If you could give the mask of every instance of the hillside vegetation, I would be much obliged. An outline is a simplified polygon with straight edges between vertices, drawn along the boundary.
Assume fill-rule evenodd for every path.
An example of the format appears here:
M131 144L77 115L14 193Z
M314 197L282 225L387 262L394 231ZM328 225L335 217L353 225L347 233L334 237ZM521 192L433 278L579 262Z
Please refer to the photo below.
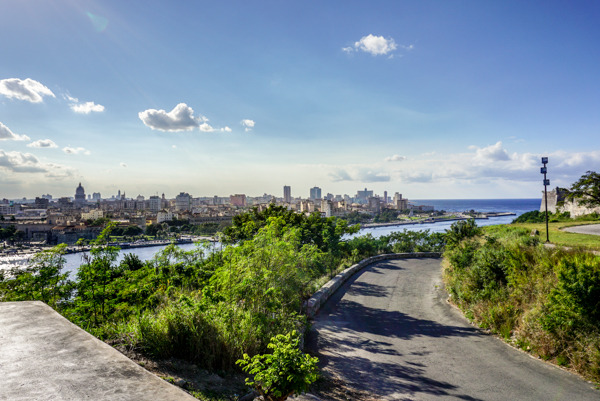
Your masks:
M531 236L531 230L518 225L489 227L485 231L472 224L461 222L453 226L448 235L448 244L444 255L445 259L444 280L452 301L462 309L468 317L483 327L503 337L517 346L542 358L573 369L595 381L600 381L600 257L586 250L580 249L567 250L546 248L542 245L537 235Z

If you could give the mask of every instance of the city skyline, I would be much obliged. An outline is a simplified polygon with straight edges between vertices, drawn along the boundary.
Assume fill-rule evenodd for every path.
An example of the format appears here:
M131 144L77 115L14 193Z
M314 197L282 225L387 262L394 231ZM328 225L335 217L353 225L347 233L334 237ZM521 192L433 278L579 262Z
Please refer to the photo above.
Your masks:
M242 2L181 4L157 1L7 0L0 4L1 62L0 69L0 197L72 196L78 181L91 192L113 195L120 189L131 196L188 193L200 196L271 193L281 197L284 184L291 187L293 197L305 197L315 185L332 194L350 194L365 186L379 194L400 192L410 199L536 198L541 197L540 156L549 156L548 175L552 186L567 187L588 170L600 171L600 82L595 79L600 62L600 49L595 42L600 33L600 4L579 1L568 3L553 1L475 3L382 1L374 4L353 1L311 2Z

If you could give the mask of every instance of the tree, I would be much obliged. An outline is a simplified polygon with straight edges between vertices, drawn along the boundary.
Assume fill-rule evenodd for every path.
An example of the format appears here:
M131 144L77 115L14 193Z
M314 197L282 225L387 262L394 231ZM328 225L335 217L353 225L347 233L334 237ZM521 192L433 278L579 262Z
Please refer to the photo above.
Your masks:
M588 171L583 175L581 176L579 180L572 184L570 189L567 190L566 199L572 201L577 200L579 204L589 207L596 207L600 206L600 174L592 171Z
M255 388L265 401L283 401L293 394L306 391L309 385L318 379L318 358L304 354L299 348L299 336L295 330L285 335L280 334L272 338L267 347L274 351L270 354L256 355L251 358L246 353L237 363L246 372L254 375L253 380L246 379L246 384Z
M10 274L10 278L0 282L0 300L7 301L41 300L55 309L60 302L70 298L72 288L72 284L68 279L69 273L61 273L66 261L64 257L66 250L66 244L61 244L49 250L46 250L36 254L31 260L28 267L24 268L20 267L12 269Z
M112 311L112 306L111 301L114 301L114 295L110 283L119 273L115 262L118 255L119 248L107 245L110 234L116 223L109 223L107 226L93 243L89 255L84 255L84 263L79 268L77 274L77 295L75 300L82 323L86 326L92 325L98 327Z

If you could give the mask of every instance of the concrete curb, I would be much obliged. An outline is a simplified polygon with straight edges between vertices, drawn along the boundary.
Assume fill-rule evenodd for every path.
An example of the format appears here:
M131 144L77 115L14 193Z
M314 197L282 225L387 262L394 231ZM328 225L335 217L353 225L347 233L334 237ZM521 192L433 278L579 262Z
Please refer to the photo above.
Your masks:
M314 317L321 307L335 292L343 284L351 277L365 267L373 263L384 260L414 258L440 258L443 254L439 252L420 252L418 253L406 253L386 254L374 256L363 260L356 264L349 267L337 275L324 285L307 301L306 308L306 315L310 318Z

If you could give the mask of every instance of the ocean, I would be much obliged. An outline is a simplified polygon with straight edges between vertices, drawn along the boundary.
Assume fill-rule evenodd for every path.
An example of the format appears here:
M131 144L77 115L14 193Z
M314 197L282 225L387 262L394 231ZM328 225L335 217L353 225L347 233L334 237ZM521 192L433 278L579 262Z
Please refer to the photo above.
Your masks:
M518 216L528 211L539 210L542 199L497 199L431 200L411 200L411 204L434 206L434 210L444 210L448 212L460 212L474 210L478 212L508 212L515 213L515 216L507 216L495 217L483 220L476 220L477 225L482 226L498 224L509 224ZM389 234L393 232L406 230L411 231L418 231L429 230L433 232L445 232L453 222L440 222L434 223L368 228L363 229L356 235L363 235L369 233L375 237ZM138 255L141 260L149 260L158 252L166 247L164 246L128 249L120 252L118 262L122 259L126 253L131 253ZM17 255L0 257L0 269L5 269L26 264L30 256L26 255ZM82 261L83 253L66 254L65 270L74 275ZM179 246L185 250L192 250L196 244L184 244Z

